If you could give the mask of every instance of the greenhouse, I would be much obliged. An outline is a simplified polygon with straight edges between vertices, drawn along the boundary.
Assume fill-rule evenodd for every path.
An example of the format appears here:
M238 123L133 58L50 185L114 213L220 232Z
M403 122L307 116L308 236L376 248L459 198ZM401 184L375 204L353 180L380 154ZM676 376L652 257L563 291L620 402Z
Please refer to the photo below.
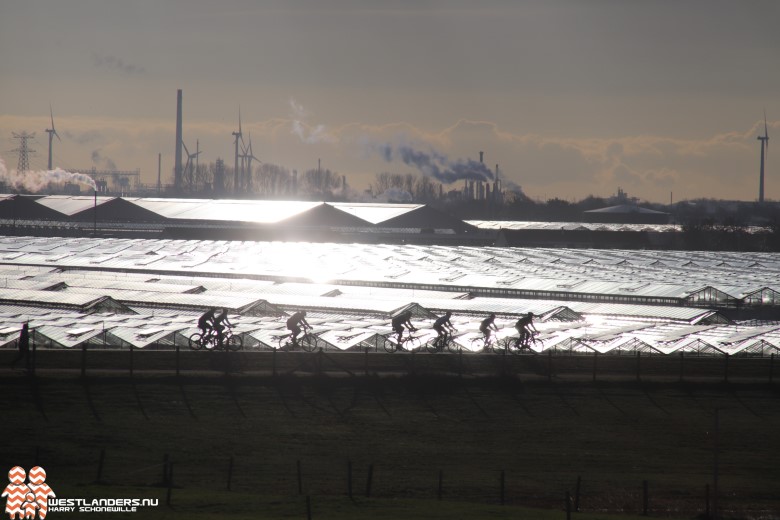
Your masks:
M533 311L540 334L533 350L568 354L655 355L738 356L769 357L780 350L780 309L776 295L780 288L780 257L775 254L509 248L273 242L229 242L192 240L5 237L0 240L0 319L0 346L13 349L22 323L29 322L37 346L44 348L119 348L162 349L187 346L201 313L210 308L225 308L246 349L268 350L286 347L286 317L304 309L324 351L379 351L395 338L389 321L403 309L412 312L417 348L436 337L432 322L449 309L457 333L453 341L465 352L487 352L478 325L489 313L497 314L498 341L516 339L515 321L523 314ZM747 309L759 309L770 318L734 318L734 311Z

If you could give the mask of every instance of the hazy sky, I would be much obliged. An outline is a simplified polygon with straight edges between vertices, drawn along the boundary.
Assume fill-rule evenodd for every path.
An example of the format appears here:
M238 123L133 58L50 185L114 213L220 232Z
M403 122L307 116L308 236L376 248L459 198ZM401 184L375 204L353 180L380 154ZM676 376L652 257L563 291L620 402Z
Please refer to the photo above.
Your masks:
M233 165L233 137L240 107L245 139L251 133L254 154L261 160L301 171L321 165L345 175L354 188L366 187L377 173L417 171L400 160L386 161L378 150L389 144L447 157L452 162L478 159L481 149L491 171L498 163L503 177L519 185L530 197L579 199L589 194L607 196L621 188L640 199L663 202L700 197L756 200L764 109L771 143L780 133L780 2L741 0L412 1L108 0L1 0L0 5L0 155L10 170L18 165L12 132L35 132L33 168L46 168L50 103L61 142L54 141L54 166L82 169L91 168L141 169L144 182L156 183L158 153L162 153L163 180L171 181L175 140L176 90L184 90L184 140L191 152L200 143L202 163L220 158ZM766 174L766 198L780 199L780 155L769 153Z

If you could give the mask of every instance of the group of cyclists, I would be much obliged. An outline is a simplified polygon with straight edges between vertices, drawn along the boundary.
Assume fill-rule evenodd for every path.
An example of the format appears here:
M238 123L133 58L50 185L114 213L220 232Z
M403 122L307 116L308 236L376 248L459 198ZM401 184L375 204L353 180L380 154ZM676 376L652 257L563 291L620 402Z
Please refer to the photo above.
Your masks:
M228 318L228 310L224 307L218 314L216 308L211 308L201 315L198 321L198 326L201 330L201 336L204 338L208 337L212 331L216 333L217 341L217 345L222 345L226 327L233 327Z
M216 308L211 308L200 317L198 323L202 336L207 337L213 330L217 337L217 344L221 345L226 327L233 327L228 318L228 310L224 308L218 314ZM528 343L533 334L538 332L533 323L534 314L529 312L519 318L514 325L519 335L515 345L518 348L528 348ZM298 337L303 331L312 328L306 320L306 311L298 311L289 317L285 323L290 332L290 338L293 346L298 347ZM403 333L405 329L409 331L408 336L418 330L411 322L412 316L411 311L407 310L392 318L391 325L393 330L397 337L397 343L399 350L403 340ZM437 341L439 345L444 345L457 330L451 322L452 312L447 310L444 315L436 319L432 327L437 333ZM479 329L483 335L484 345L490 345L492 333L498 331L495 321L496 313L492 313L481 322Z
M519 318L515 324L519 336L514 346L519 349L529 348L528 343L533 334L538 332L533 323L534 313L528 312ZM447 310L444 315L434 321L433 328L437 333L437 344L444 345L456 330L450 320L452 312ZM409 335L418 330L411 324L412 313L408 310L399 314L392 319L392 327L397 337L399 348L402 343L404 327L409 330ZM497 332L498 328L495 322L496 314L492 313L482 321L479 328L483 336L484 345L489 345L492 340L491 336L493 332Z

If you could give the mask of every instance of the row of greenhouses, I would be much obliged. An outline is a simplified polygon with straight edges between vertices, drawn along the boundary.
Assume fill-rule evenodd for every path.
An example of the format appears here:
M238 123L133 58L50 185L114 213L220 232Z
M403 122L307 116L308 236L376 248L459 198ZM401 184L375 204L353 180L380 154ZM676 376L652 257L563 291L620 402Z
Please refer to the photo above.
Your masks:
M0 345L13 349L22 323L29 322L37 345L46 348L160 348L187 347L199 316L209 308L226 308L245 349L287 348L285 317L306 309L320 347L331 351L382 350L396 339L389 321L403 309L412 311L416 339L405 346L418 350L437 335L431 327L435 318L450 310L455 328L454 350L486 352L479 322L494 313L499 330L494 338L501 346L517 337L515 323L524 313L533 312L539 335L533 351L578 354L668 354L768 356L780 348L780 308L775 293L780 275L780 257L776 254L710 254L667 251L622 251L345 244L7 237L0 239ZM770 319L732 319L719 298L731 298L769 310ZM749 303L754 294L762 294L760 301Z

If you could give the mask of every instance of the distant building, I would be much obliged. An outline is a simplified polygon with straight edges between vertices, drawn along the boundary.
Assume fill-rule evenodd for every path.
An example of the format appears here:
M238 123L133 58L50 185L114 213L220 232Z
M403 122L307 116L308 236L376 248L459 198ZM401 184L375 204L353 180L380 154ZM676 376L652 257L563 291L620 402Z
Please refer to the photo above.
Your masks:
M583 212L583 222L608 223L645 224L665 224L669 222L670 218L669 213L643 208L639 206L631 204L624 204Z

